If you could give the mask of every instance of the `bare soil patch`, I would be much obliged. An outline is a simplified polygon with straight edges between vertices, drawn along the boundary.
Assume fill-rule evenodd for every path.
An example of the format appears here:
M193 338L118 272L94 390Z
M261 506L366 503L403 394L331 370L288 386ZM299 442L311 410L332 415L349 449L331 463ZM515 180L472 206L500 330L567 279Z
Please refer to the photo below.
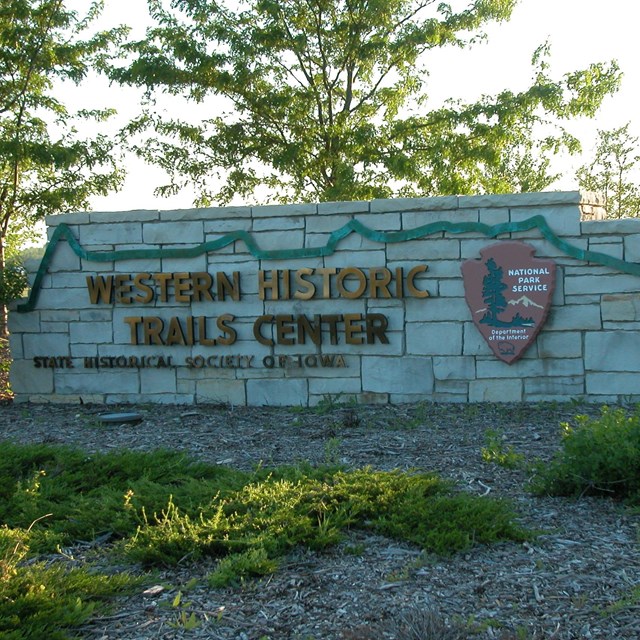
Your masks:
M87 451L177 449L203 460L245 469L307 461L313 464L336 460L349 467L434 471L455 481L461 489L481 495L511 499L524 525L542 532L527 543L479 547L451 558L427 557L415 546L353 530L339 546L323 553L300 549L285 558L279 571L269 578L245 583L242 588L210 589L204 579L216 562L190 563L187 557L179 568L163 570L153 581L164 588L158 593L139 593L121 602L112 616L96 620L81 631L84 638L139 640L161 638L367 640L394 638L401 640L438 638L427 633L427 611L447 623L464 622L468 631L461 638L630 639L640 638L640 516L607 499L536 498L526 492L527 473L483 462L481 453L487 429L494 429L527 460L548 459L560 448L560 424L579 413L598 414L600 407L571 405L413 405L369 407L344 407L327 405L319 409L235 408L224 406L163 406L125 407L14 405L0 407L0 440L69 444ZM51 561L79 562L94 557L104 570L119 571L124 567L108 565L103 552L109 545L80 544ZM141 411L144 420L138 425L102 425L98 418L102 412ZM198 625L189 631L178 621L182 612L195 613ZM170 606L177 593L182 590L189 605ZM420 630L409 636L407 615Z

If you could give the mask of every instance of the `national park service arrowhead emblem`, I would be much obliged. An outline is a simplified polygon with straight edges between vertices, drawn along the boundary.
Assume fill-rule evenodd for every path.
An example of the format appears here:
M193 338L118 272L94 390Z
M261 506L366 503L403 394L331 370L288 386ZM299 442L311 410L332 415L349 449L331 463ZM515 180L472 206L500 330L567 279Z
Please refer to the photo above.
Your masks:
M481 259L466 260L462 265L462 271L466 300L472 315L473 322L498 358L509 364L520 358L535 339L547 317L555 284L556 265L553 261L534 257L535 248L525 243L516 241L504 241L492 245L480 251Z

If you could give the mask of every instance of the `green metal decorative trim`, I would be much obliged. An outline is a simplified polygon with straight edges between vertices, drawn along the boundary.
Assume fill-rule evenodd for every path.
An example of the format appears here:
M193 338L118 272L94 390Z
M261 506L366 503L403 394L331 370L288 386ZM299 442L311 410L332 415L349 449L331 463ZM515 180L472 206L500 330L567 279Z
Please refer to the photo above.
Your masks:
M237 241L243 241L255 259L270 260L280 260L323 257L334 253L340 241L352 233L356 233L372 241L382 243L397 243L417 239L440 232L456 234L461 233L476 232L490 238L506 233L520 232L538 229L543 237L554 246L572 258L601 265L636 276L640 276L640 264L625 261L602 253L581 249L559 238L552 230L543 216L538 215L519 222L508 222L490 226L482 223L441 221L430 223L405 231L386 232L373 230L356 220L352 220L332 233L324 246L309 248L266 250L261 249L249 233L241 230L231 232L218 239L188 248L138 249L107 251L87 251L79 244L67 224L60 224L55 230L43 256L27 301L16 308L20 313L34 310L42 284L58 244L62 240L67 240L72 251L81 259L96 262L109 262L128 259L192 258L221 249Z

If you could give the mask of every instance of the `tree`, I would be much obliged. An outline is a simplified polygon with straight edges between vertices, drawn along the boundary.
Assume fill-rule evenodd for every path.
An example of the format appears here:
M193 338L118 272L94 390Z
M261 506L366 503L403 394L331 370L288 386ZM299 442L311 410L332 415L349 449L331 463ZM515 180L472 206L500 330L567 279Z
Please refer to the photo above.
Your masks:
M88 206L88 198L95 194L103 195L120 185L122 173L114 164L114 142L103 135L82 139L75 128L79 120L101 122L111 115L112 110L94 110L72 114L56 95L56 81L80 83L91 69L102 69L108 61L112 47L126 35L123 29L97 32L83 40L83 35L102 8L101 2L93 3L84 19L65 9L63 0L3 0L0 6L0 270L4 271L8 251L17 248L20 238L45 216Z
M482 318L481 322L494 326L499 326L500 322L498 316L507 308L507 302L502 292L508 287L503 281L503 269L497 265L494 259L490 258L486 263L488 272L483 279L483 300L487 306L486 314Z
M629 131L630 123L614 130L598 130L598 141L592 162L578 169L577 176L581 188L601 193L604 197L607 214L611 218L634 217L640 216L640 187L638 183L638 168L640 164L640 156L637 137L632 136Z
M158 191L168 196L191 182L200 193L198 204L251 196L258 186L267 186L275 200L349 200L379 197L510 191L545 187L553 180L544 161L537 160L538 150L576 149L580 145L559 126L541 140L534 134L543 124L580 115L593 116L605 95L617 89L620 74L615 64L596 64L555 81L548 74L547 45L535 52L533 84L519 94L508 90L471 104L452 101L437 110L427 108L428 54L444 46L465 47L482 37L481 29L491 21L507 21L517 0L469 0L470 5L459 10L435 0L243 0L226 5L223 0L172 0L168 9L161 0L148 0L154 22L145 39L128 44L129 64L113 70L113 78L122 83L145 87L149 103L143 114L128 128L127 135L142 135L134 150L147 160L166 169L171 181ZM207 118L199 122L164 118L155 109L154 98L161 91L209 107ZM225 180L220 190L212 189L213 175Z

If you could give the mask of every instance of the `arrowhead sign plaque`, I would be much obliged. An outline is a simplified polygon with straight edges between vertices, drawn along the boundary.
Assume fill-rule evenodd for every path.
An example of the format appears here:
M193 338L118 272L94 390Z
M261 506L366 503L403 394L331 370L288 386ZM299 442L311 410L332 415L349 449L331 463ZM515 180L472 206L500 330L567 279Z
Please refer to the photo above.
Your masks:
M511 364L521 357L534 340L544 323L551 305L551 299L555 286L555 275L556 267L553 261L534 257L535 248L525 243L516 241L503 241L480 250L481 258L464 262L462 268L465 295L474 323L495 355L504 362Z

